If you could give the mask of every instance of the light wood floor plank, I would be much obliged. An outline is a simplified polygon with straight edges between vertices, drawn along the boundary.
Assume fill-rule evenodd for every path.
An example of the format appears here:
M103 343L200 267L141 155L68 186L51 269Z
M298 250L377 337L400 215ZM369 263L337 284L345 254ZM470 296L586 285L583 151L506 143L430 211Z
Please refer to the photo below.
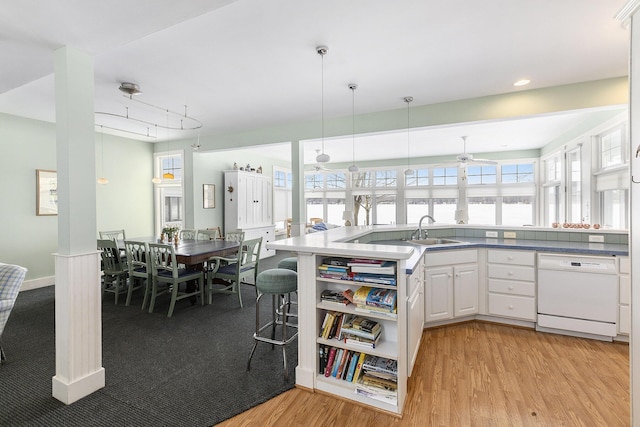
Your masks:
M479 322L471 322L424 331L418 360L408 384L409 391L402 420L394 416L327 395L302 389L294 389L220 424L224 427L249 426L415 426L593 426L626 426L630 425L629 380L629 358L627 345L542 333L527 329Z

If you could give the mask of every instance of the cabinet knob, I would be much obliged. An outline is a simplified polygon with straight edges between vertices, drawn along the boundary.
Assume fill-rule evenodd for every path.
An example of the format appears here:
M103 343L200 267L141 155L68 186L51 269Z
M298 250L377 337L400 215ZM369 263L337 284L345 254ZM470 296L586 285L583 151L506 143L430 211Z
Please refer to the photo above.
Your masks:
M513 286L509 286L508 288L509 290L513 290L515 288Z
M508 274L510 276L512 276L514 273L511 271L509 271Z
M513 260L513 256L508 256L507 259L509 260Z
M509 310L513 310L514 308L514 306L512 305L510 305L508 306Z

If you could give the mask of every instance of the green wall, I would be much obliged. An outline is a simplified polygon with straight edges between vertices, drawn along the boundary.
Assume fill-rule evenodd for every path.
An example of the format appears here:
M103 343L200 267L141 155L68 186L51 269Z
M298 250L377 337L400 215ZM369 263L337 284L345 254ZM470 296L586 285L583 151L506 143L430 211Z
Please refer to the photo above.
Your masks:
M53 253L57 252L57 216L36 216L36 169L56 170L56 133L55 124L8 115L0 113L0 169L1 173L0 192L3 201L0 205L0 223L5 224L0 252L0 262L22 265L29 269L26 281L37 282L41 285L52 284L55 273ZM104 174L109 178L109 184L104 186L96 184L97 222L96 238L99 230L124 228L129 236L145 236L153 234L153 186L151 182L153 161L153 147L147 143L106 135L103 136L104 164ZM101 170L101 134L96 133L96 168L98 174Z

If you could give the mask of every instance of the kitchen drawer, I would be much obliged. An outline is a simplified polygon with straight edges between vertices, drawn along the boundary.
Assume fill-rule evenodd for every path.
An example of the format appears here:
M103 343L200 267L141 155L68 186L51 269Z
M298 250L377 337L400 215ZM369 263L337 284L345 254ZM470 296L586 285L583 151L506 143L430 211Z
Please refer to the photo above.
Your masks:
M497 250L493 250L489 249L488 252L487 259L489 263L496 263L520 265L533 266L535 265L535 252L531 251L519 251Z
M476 249L468 249L464 250L451 250L431 252L427 252L425 255L425 267L440 266L447 266L455 264L472 263L476 263L478 258L477 251Z
M535 281L535 271L534 267L520 266L516 265L488 264L488 278L495 278L511 280Z
M491 293L489 295L489 314L532 321L536 321L536 306L534 297L528 297L512 295L495 294Z
M535 296L535 282L506 280L502 279L488 278L488 286L489 292L493 292L516 295L529 296Z

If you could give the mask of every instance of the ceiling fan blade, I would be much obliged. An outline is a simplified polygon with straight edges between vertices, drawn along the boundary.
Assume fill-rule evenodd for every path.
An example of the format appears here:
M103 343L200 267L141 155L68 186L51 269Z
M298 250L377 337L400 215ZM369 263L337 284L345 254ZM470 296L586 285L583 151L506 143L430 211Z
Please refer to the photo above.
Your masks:
M474 158L474 159L470 161L473 163L483 164L492 165L497 165L497 162L492 160L486 159L480 159Z

